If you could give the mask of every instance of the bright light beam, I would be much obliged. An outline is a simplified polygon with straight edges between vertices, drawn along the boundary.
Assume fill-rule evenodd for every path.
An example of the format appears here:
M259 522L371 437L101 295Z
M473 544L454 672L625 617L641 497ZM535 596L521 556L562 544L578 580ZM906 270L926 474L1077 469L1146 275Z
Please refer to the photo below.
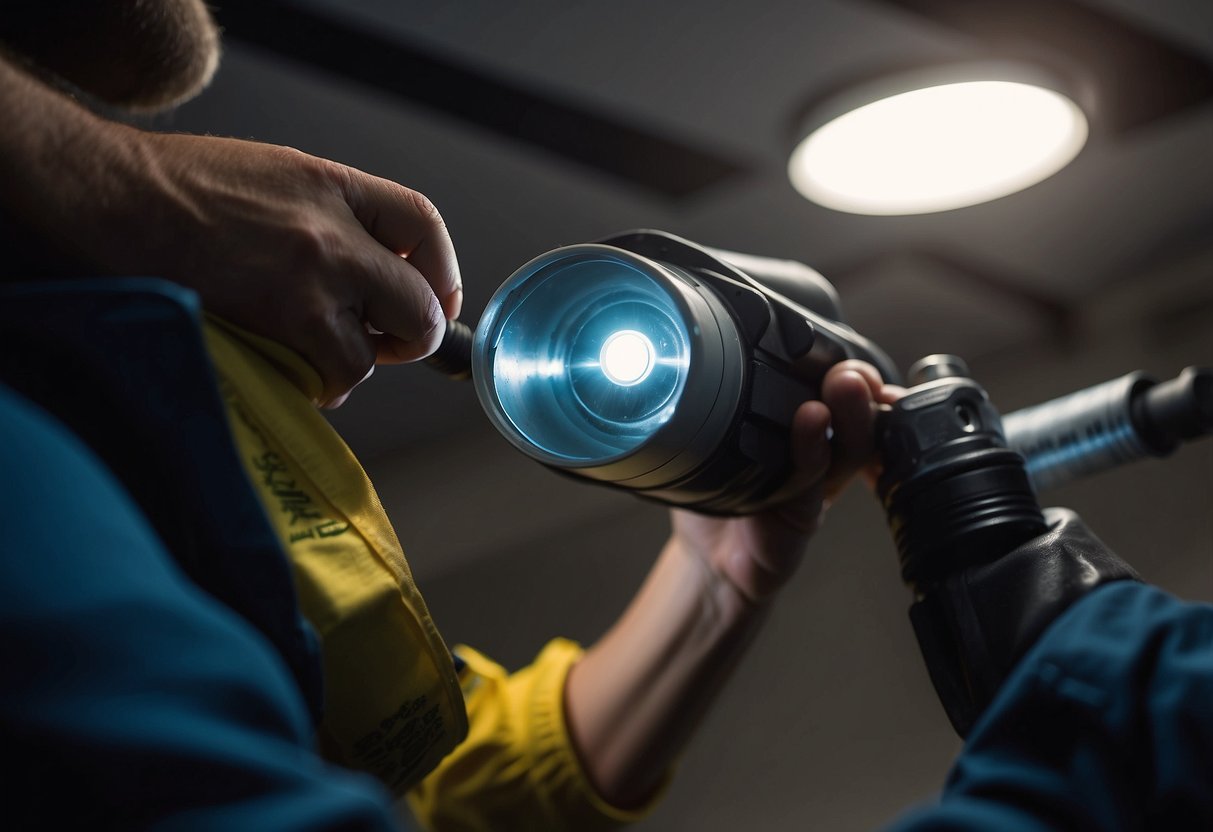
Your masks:
M599 361L603 372L609 380L620 386L633 386L642 382L649 376L654 366L655 350L649 339L637 330L621 330L614 333L606 339L601 350Z

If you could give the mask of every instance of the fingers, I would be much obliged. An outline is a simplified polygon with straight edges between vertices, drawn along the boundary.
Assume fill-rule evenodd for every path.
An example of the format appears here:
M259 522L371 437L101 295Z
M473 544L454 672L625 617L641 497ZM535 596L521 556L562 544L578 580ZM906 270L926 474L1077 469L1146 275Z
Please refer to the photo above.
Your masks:
M875 453L874 434L876 403L883 394L883 386L876 370L864 362L845 361L830 369L822 383L822 400L829 409L833 431L831 466L825 480L825 489L828 497L836 496L858 471L870 463Z
M376 364L394 364L414 362L431 355L440 344L445 333L445 319L439 316L439 328L432 331L421 341L408 341L386 333L373 336L376 348Z
M423 278L438 301L444 316L450 320L459 316L463 300L462 283L455 252L448 230L437 209L424 195L387 180L349 169L343 184L346 200L357 219L371 236L390 252L405 258L415 271Z
M831 451L828 437L830 426L830 411L824 403L819 401L807 401L802 403L794 413L791 430L791 452L794 471L792 479L791 490L795 492L803 491L818 482L829 468Z
M855 474L870 462L874 454L874 430L876 402L884 395L884 387L877 369L862 361L847 360L830 369L822 383L822 401L803 402L794 415L792 430L792 453L795 470L790 491L798 495L779 507L775 512L787 527L802 534L813 533L819 524L823 510Z
M363 312L366 322L378 332L374 337L378 362L383 363L399 363L419 360L431 354L439 345L444 334L446 317L428 281L412 264L381 247L368 250L369 262L363 288Z
M343 166L328 166L352 215L342 220L346 269L341 270L346 283L328 287L338 309L331 324L316 327L311 341L318 342L304 353L325 381L321 406L339 407L357 384L367 378L376 363L413 362L431 354L441 343L447 317L457 317L462 303L462 291L456 257L447 229L436 209L425 197L402 186Z
M339 308L334 310L316 311L310 324L297 330L303 335L295 342L306 360L316 369L322 380L323 388L317 404L329 408L340 406L355 386L370 376L373 370L376 354L375 345L356 310L349 308Z
M300 384L318 403L335 406L367 375L376 360L411 361L429 354L440 344L446 317L456 317L463 302L459 270L448 232L435 207L420 194L394 183L288 148L210 137L163 136L148 146L157 150L157 170L163 172L161 212L175 217L167 247L154 238L147 251L135 258L136 271L167 275L198 291L206 308L235 324L294 349L309 362L323 381L318 391L310 378ZM369 334L368 325L382 334Z
M864 379L873 397L878 396L884 385L881 376L874 366L864 361L855 359L847 359L832 367L827 374L827 378L832 374L847 372L855 372Z
M821 483L830 466L831 452L829 438L830 412L821 401L809 401L801 404L794 415L791 442L793 462L795 467L792 489L795 495L772 511L782 522L783 530L768 534L782 534L788 531L800 536L812 534L819 525L824 506L824 495ZM778 541L767 541L762 550L782 551L789 548Z
M363 377L345 392L322 404L321 406L327 409L336 409L343 405L352 393L354 387L370 378L374 372L375 366L373 363L369 370L365 373Z
M876 396L876 400L878 404L887 405L891 405L906 394L906 388L898 385L884 384L880 389Z
M282 322L267 334L297 349L312 365L322 379L322 392L316 402L325 407L340 407L354 387L369 377L376 363L399 363L421 359L437 349L445 330L445 317L429 285L408 262L383 248L349 219L335 248L340 254L330 254L329 266L319 271L314 290L290 301L297 307L284 310Z

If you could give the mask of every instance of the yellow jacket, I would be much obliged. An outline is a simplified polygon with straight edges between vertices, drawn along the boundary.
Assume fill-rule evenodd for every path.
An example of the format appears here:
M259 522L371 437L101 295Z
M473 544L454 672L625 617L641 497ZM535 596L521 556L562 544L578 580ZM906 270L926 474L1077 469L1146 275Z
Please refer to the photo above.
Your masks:
M325 678L325 714L318 737L321 752L334 762L373 773L398 796L405 795L421 823L433 830L606 829L643 815L607 805L590 785L572 747L564 718L563 693L567 672L582 652L575 643L558 639L548 644L531 665L513 674L467 647L455 648L466 667L459 674L413 580L399 542L367 476L346 445L312 405L321 385L313 369L293 351L212 318L204 329L239 454L290 557L302 608L321 638Z

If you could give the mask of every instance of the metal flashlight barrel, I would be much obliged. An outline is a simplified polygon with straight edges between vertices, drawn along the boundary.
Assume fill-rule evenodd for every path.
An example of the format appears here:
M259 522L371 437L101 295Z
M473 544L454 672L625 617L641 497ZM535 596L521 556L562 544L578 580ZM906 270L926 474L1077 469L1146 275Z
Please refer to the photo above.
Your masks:
M490 421L515 447L545 465L608 483L628 483L640 488L687 475L698 457L729 430L747 379L741 340L731 316L714 295L695 291L696 283L684 270L601 244L584 244L557 249L532 260L514 273L493 296L477 329L472 355L473 383ZM630 387L613 383L599 361L608 338L621 331L636 331L648 337L659 372Z
M1030 477L1038 490L1051 488L1143 458L1169 456L1182 441L1213 433L1213 368L1188 367L1174 379L1160 383L1143 372L1135 372L1008 415L1003 420L1009 446L1025 456Z

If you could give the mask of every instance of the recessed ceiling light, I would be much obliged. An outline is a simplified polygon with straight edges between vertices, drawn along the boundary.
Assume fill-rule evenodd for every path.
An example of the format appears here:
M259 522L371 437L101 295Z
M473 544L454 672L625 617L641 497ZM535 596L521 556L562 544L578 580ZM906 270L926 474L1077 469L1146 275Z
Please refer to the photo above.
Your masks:
M1051 89L1019 81L981 80L928 86L885 97L839 115L811 132L795 149L789 161L789 176L794 187L811 201L840 211L877 215L918 214L948 210L989 201L1029 187L1057 172L1077 155L1089 135L1086 117L1074 101Z

